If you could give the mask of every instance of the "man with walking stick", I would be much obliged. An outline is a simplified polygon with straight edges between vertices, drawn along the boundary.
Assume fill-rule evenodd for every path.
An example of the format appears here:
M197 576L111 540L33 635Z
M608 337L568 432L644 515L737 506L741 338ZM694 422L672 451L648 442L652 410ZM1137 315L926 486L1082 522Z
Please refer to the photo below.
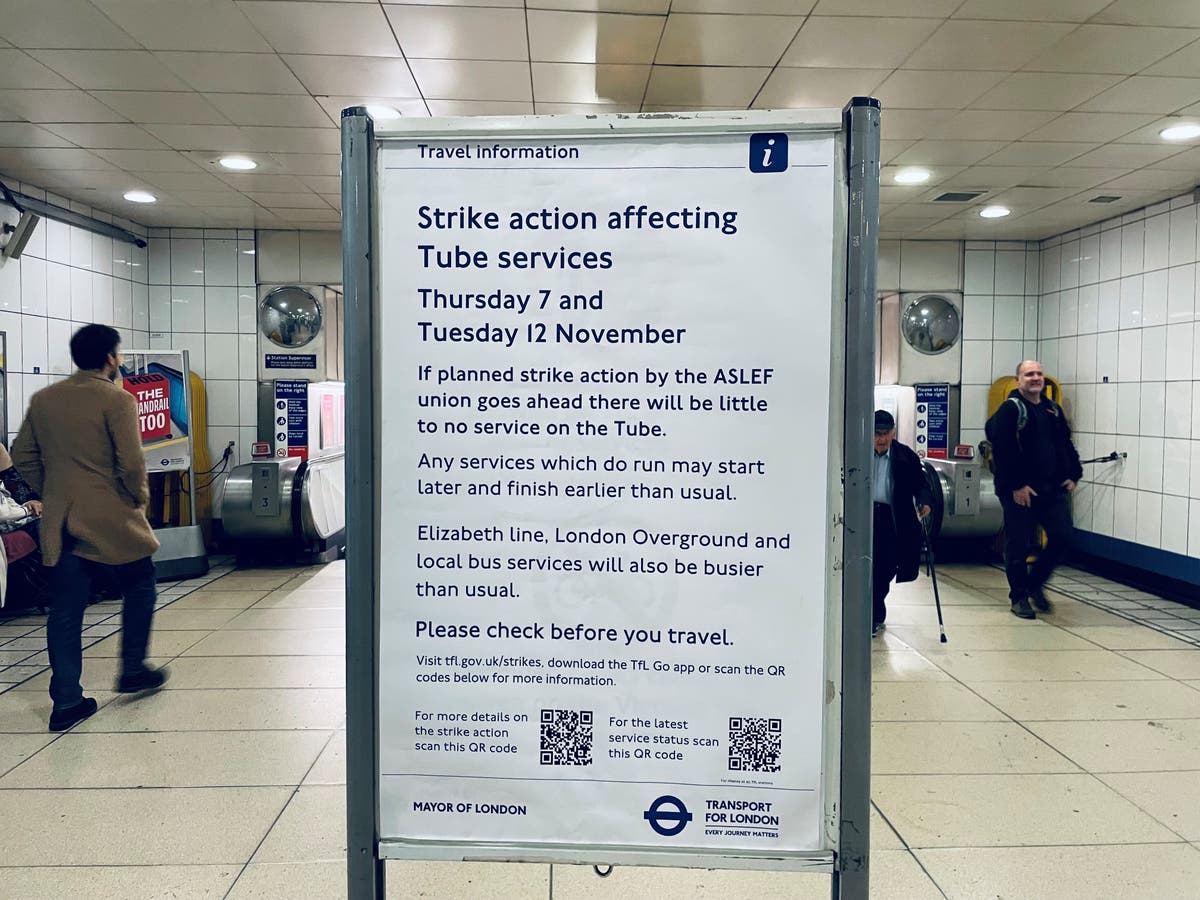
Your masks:
M915 581L919 573L923 531L917 513L924 520L930 513L932 498L919 457L912 449L896 440L895 419L887 410L876 410L874 416L874 449L872 483L874 506L873 571L873 612L872 637L877 635L886 618L886 599L893 576L898 583Z

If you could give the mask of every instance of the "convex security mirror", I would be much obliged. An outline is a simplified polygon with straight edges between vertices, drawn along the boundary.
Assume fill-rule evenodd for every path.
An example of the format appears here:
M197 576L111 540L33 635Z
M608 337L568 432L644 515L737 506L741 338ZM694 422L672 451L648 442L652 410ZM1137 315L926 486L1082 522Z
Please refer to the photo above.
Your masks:
M915 350L926 355L937 355L951 349L959 338L961 325L959 313L955 306L945 297L931 294L921 296L911 302L901 314L900 327L906 341Z
M309 291L297 286L284 286L272 290L263 300L259 307L258 320L262 334L277 346L290 349L302 347L311 342L319 333L322 325L322 311L320 303Z

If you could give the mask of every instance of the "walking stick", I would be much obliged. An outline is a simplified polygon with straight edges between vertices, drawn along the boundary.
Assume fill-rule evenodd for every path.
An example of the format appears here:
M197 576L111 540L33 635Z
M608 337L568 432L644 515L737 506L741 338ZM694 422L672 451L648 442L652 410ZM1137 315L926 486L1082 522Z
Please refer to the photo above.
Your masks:
M941 643L947 643L942 612L934 562L934 557L927 516L920 519L922 528L924 548L926 556L927 570L932 582L935 600Z

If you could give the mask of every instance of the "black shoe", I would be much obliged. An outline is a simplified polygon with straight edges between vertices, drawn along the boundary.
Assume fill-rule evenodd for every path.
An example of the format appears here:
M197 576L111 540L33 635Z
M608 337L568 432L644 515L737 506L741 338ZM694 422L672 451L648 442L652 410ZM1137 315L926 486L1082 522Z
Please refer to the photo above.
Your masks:
M1033 604L1037 611L1044 613L1048 613L1052 611L1052 604L1043 592L1042 586L1038 585L1030 588L1030 594L1032 598Z
M141 671L131 674L122 674L115 689L121 693L137 693L160 689L166 681L169 673L166 668L153 669L145 668Z
M1019 618L1032 620L1036 619L1036 615L1027 598L1023 597L1021 599L1011 602L1011 612Z
M86 697L79 703L67 708L53 711L49 720L49 730L53 732L60 732L68 729L91 716L97 711L98 705L95 699Z
M872 626L871 636L874 638L878 636L881 631L885 628L885 622L875 622Z

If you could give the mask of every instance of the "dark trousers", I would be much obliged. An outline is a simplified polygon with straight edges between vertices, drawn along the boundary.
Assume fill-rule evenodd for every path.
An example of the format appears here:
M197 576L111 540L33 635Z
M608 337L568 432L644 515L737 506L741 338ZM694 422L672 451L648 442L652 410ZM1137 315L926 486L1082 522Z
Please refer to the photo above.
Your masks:
M1070 548L1074 534L1068 495L1062 490L1047 491L1033 498L1031 507L1022 507L1014 502L1011 495L1000 497L1003 513L1005 532L1005 561L1010 600L1016 602L1029 596L1030 588L1042 586ZM1035 526L1040 524L1047 534L1047 546L1038 549L1035 564L1027 567L1026 559L1034 543L1036 532Z
M93 578L98 572L108 571L122 588L124 595L121 640L122 674L135 674L143 670L156 598L156 580L153 559L148 557L124 565L110 566L83 559L65 549L50 573L50 607L47 623L47 644L52 671L50 694L55 710L69 708L81 702L83 695L80 681L82 672L82 632L84 611L87 605Z
M891 506L887 504L874 503L874 528L872 557L873 561L872 584L873 606L873 624L883 623L886 618L886 608L885 599L889 591L891 581L897 573L897 539Z

